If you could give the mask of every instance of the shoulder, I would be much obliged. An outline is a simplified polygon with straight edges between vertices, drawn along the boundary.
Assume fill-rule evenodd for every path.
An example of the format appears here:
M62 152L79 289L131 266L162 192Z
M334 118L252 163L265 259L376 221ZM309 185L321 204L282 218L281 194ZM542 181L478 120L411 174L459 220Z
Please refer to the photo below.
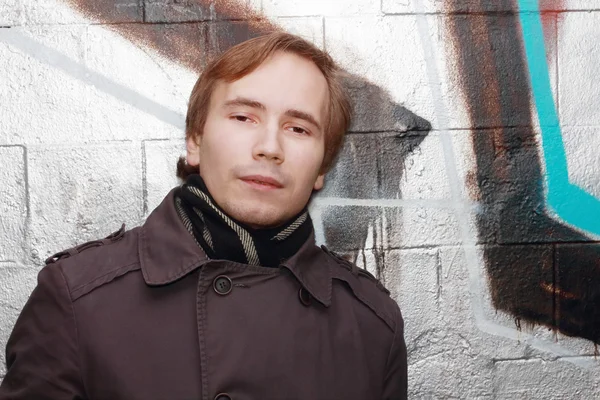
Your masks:
M366 306L381 319L385 322L388 327L394 332L403 329L403 322L399 306L390 296L390 292L384 286L381 282L368 271L345 259L338 254L328 249L324 246L320 246L327 255L328 255L332 262L332 279L344 282L351 290L355 298Z
M72 301L82 296L122 275L140 268L138 252L138 227L126 232L124 224L120 229L103 239L93 240L55 254L47 259L44 269L60 269L64 276Z

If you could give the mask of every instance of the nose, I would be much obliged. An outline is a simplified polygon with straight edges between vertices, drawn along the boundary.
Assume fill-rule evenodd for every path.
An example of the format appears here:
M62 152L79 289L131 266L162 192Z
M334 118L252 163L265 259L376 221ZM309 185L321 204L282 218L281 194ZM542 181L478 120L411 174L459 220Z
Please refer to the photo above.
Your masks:
M258 160L263 159L270 161L273 161L279 164L284 161L284 153L281 141L282 139L278 124L273 123L264 126L264 129L258 130L255 144L253 150L253 157Z

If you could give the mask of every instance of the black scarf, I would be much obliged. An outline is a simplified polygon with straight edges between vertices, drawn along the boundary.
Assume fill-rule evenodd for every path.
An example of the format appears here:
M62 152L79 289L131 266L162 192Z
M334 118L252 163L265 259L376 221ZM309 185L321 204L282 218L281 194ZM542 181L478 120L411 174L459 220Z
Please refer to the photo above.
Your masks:
M175 193L175 205L178 213L183 223L199 245L211 259L223 259L246 264L273 267L279 266L281 262L295 254L309 237L312 231L312 222L306 209L286 223L276 228L262 229L254 229L228 216L215 202L199 174L191 174Z

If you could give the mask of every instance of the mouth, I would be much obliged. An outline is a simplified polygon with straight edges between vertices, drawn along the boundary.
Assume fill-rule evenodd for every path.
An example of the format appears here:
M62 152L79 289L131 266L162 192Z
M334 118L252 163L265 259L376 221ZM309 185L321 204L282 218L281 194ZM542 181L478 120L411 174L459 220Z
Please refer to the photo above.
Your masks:
M275 189L279 189L284 186L279 181L275 179L270 177L257 175L251 176L246 176L239 179L257 189L266 190Z

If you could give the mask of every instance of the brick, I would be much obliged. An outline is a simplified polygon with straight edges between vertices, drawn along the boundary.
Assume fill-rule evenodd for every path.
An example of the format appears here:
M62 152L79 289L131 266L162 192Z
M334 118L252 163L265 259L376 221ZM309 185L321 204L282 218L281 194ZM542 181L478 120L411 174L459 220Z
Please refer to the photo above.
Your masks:
M597 94L600 87L595 81L598 74L598 65L593 61L600 57L600 50L595 39L600 33L600 12L590 12L588 13L565 13L560 15L558 20L559 84L559 99L560 121L562 126L600 125L600 101Z
M88 24L90 19L102 23L142 22L142 9L138 0L115 0L108 2L100 2L92 0L47 0L42 2L35 0L24 0L18 1L11 0L0 3L0 25L9 26L52 24Z
M552 245L524 245L522 246L485 246L483 254L488 276L492 302L495 308L507 312L515 318L523 319L523 327L526 321L551 326L555 323L554 306L554 295L551 289L554 281L554 266Z
M600 5L597 1L593 0L562 0L562 7L558 7L562 10L579 10L583 11L596 10L600 10ZM542 3L549 3L548 8L551 8L552 3L557 3L556 0L542 0Z
M537 123L537 117L532 118L529 70L522 45L522 30L518 15L493 14L455 15L448 17L440 17L445 30L447 43L451 43L452 55L447 60L449 87L462 93L466 98L466 110L469 115L470 127L484 128L508 126L528 126ZM556 73L555 62L549 61L549 72L551 89L556 100ZM553 34L548 34L547 59L553 60ZM548 29L553 32L553 20L549 20ZM485 90L481 90L481 82L485 82ZM485 59L485 64L479 61Z
M189 22L204 21L216 19L214 8L209 2L198 1L158 0L144 0L145 10L145 21L154 23L159 22Z
M455 320L449 305L454 299L448 297L449 293L459 288L463 289L462 282L454 282L455 286L449 288L452 283L444 280L440 249L412 249L408 250L393 250L386 253L384 280L393 297L400 305L405 322L405 339L407 346L410 373L409 386L409 398L447 398L458 392L464 398L487 398L491 393L490 385L491 373L487 359L477 356L480 350L476 335L469 320L470 312L466 311L462 319L457 315ZM452 268L460 270L463 264L459 262ZM469 309L468 293L463 301ZM448 368L449 364L460 367Z
M353 135L347 135L335 165L332 169L326 176L325 186L316 197L335 197L355 199L378 198L378 186L379 174L377 165L378 151L378 136L374 134Z
M445 169L444 157L438 133L430 133L429 135L419 134L398 137L397 135L381 136L380 141L379 161L380 179L380 197L385 198L422 199L442 199L451 197L448 178Z
M380 13L380 4L379 0L287 0L263 0L263 11L265 15L278 17L283 16L339 16L362 15L371 15Z
M0 261L0 348L5 349L7 340L22 309L36 284L36 280L38 269L24 267L18 264L5 262ZM5 351L0 351L0 376L4 375L5 371Z
M474 140L479 144L477 148L478 166L482 175L488 175L499 183L522 183L533 186L542 179L542 161L538 149L540 142L539 131L533 128L498 128L473 131Z
M259 17L261 8L261 0L239 0L234 3L221 0L216 1L210 0L144 0L146 21L154 23L159 22L167 23L180 22L191 22L215 20L229 20L250 19Z
M485 255L485 247L480 245L469 250L477 254L476 265L471 265L466 253L467 249L462 246L439 247L438 266L438 291L437 302L440 314L438 318L439 324L447 327L451 334L460 336L460 340L467 340L479 359L483 360L530 357L540 355L540 351L532 348L527 342L514 340L519 334L513 317L495 308L492 303L489 280L485 262L481 265L479 255ZM529 334L536 335L547 329L532 329L524 324L521 329ZM505 328L510 328L515 333L508 338L503 336L507 333ZM488 331L482 332L479 328L486 324ZM549 339L548 343L554 343L553 339ZM497 334L490 334L495 330Z
M536 338L541 340L559 350L557 355L564 355L567 357L575 357L587 363L592 360L595 354L597 355L596 344L588 339L582 337L570 336L563 333L557 328L547 328L543 329L539 329L535 334ZM559 309L557 307L557 320L559 324L562 322ZM589 358L586 362L586 358Z
M441 2L438 0L382 0L382 12L388 14L421 13L467 12L481 12L504 11L510 11L515 9L511 2L504 1L488 2L482 2L478 0L465 0Z
M421 335L429 330L438 329L443 325L439 325L440 310L438 302L439 297L438 274L439 257L437 250L412 249L408 250L392 250L386 253L386 260L383 275L384 284L390 290L392 298L396 300L400 306L405 320L405 335L408 349L417 345L413 342Z
M453 334L436 337L423 338L420 345L424 348L430 348L433 354L426 356L418 356L408 362L409 378L408 398L435 399L466 399L489 400L495 399L492 386L493 370L487 360L477 355L477 348L471 348L469 341L463 337Z
M443 132L439 135L448 135L447 141L451 143L455 159L451 161L456 171L460 183L459 192L461 197L477 203L482 199L479 185L480 183L477 177L479 162L479 155L475 148L475 136L480 131L469 131L457 130L455 131ZM442 141L441 152L447 151ZM440 141L445 140L441 136ZM444 155L445 160L448 155Z
M582 368L565 360L547 361L536 359L530 360L520 360L496 362L494 368L493 388L497 399L539 399L550 398L559 400L576 399L589 399L597 397L598 390L597 367L591 368Z
M538 130L533 128L506 128L502 129L484 129L471 132L476 166L470 176L466 175L467 188L471 197L477 198L484 206L478 217L479 233L487 232L489 236L496 237L498 243L504 244L525 243L549 243L559 241L572 241L585 240L580 233L552 218L546 210L542 159L540 155Z
M0 160L2 160L2 168L0 168L0 202L0 260L18 260L23 258L25 254L26 244L25 232L27 213L27 199L26 172L24 148L20 147L0 147Z
M104 237L116 230L124 223L130 228L140 223L142 216L142 171L141 148L140 143L111 143L91 145L37 146L29 148L28 160L31 197L31 245L37 257L40 261L54 253L83 242Z
M387 240L387 245L390 248L408 248L458 244L462 241L460 235L459 225L457 217L452 209L431 208L424 205L423 207L408 207L400 209L388 208L384 209L384 223Z
M458 185L454 188L459 201L481 201L477 182L474 178L477 170L477 159L475 155L471 136L469 131L437 131L435 132L417 132L402 135L390 134L379 135L380 197L388 199L399 198L410 200L447 200L448 207L452 207L452 196L450 176L446 162L447 157L451 168L455 169ZM445 142L449 145L447 150ZM452 150L452 155L447 151Z
M73 24L86 22L84 16L80 14L66 2L58 0L49 0L41 2L34 0L5 0L0 5L0 26L14 26L44 24Z
M500 251L494 255L490 255L490 246L478 245L473 247L457 246L444 246L439 249L439 293L440 323L444 324L471 343L476 350L477 356L487 360L524 358L538 356L547 356L551 349L555 350L559 347L547 327L533 324L521 319L519 328L515 316L495 306L492 294L499 287L491 283L489 270L494 262L502 264L504 255L510 263L513 256L509 253L504 254ZM508 292L521 290L519 285L515 284L513 288L507 287ZM475 260L468 260L467 251L472 252L476 255ZM540 254L535 248L531 257L532 261ZM508 285L512 282L508 278L497 285ZM533 345L528 337L534 337L537 342ZM546 259L552 256L549 249ZM528 288L524 288L522 293L527 293Z
M523 185L504 185L499 194L499 209L492 211L498 214L498 243L504 244L525 243L548 243L588 240L582 233L554 219L547 213L543 196L543 189L538 182L537 188L534 192L530 187Z
M600 158L597 151L600 147L600 128L596 127L566 127L562 129L562 136L567 156L568 166L569 182L578 186L593 196L600 200L600 179L598 179L598 173L600 170Z
M135 140L183 137L183 131L188 99L198 74L184 67L197 63L205 64L204 44L205 28L197 24L147 25L118 25L125 34L124 38L98 26L89 26L86 54L86 65L104 79L96 82L97 74L90 80L86 95L87 133L100 140ZM150 49L143 49L142 44Z
M84 0L66 0L66 3L88 18L103 24L108 24L132 22L142 22L143 18L143 9L142 2L137 0L118 0L106 1Z
M318 47L322 49L324 48L324 31L323 29L324 25L322 17L283 17L276 19L276 23L285 31L293 34L298 35L314 44Z
M373 249L372 245L366 244L365 249L351 252L341 253L341 256L355 263L358 267L366 270L379 279L383 279L383 274L386 264L386 251L378 248ZM368 234L367 241L370 239Z
M176 164L179 156L185 155L185 143L183 139L180 140L160 141L144 141L145 173L146 188L145 193L145 212L148 213L158 206L171 189L178 185L179 181L176 177Z
M439 248L436 261L437 265L436 277L438 285L436 296L436 302L440 310L439 318L445 323L451 326L458 328L467 332L475 327L474 314L472 308L472 301L479 301L482 297L482 293L470 293L469 268L465 255L465 250L461 247L453 246ZM479 282L480 285L486 282Z
M429 40L423 41L419 34L419 25L416 17L411 15L380 17L366 15L359 18L326 17L325 22L325 40L327 51L350 73L376 86L370 87L350 77L348 85L357 105L358 117L353 129L397 130L402 131L414 127L427 131L432 125L452 128L469 126L465 111L453 99L462 97L461 90L447 74L456 73L445 69L447 57L446 50L448 40L441 30L441 23L438 16L424 17L430 32ZM428 65L435 69L435 77L429 75ZM434 78L440 82L430 82Z
M370 230L377 229L375 226L382 213L380 209L376 207L342 206L329 206L321 208L321 216L324 228L325 244L333 250L341 252L350 252L364 249ZM377 239L371 239L371 248L383 245L382 238L378 237Z
M39 26L5 29L0 29L0 88L0 96L3 100L3 105L0 109L0 144L16 144L61 142L80 137L85 130L85 97L87 85L72 74L81 73L85 48L84 42L86 34L84 26Z
M449 182L446 170L444 150L441 143L440 133L416 133L408 135L398 135L394 133L350 134L346 135L345 142L335 165L326 177L326 186L316 197L335 197L355 199L404 199L413 200L430 199L443 200L451 197ZM468 171L475 169L468 134L457 134L443 133L451 136L451 141L455 142L460 152L455 153L460 184L466 182Z
M598 308L600 300L600 243L590 244L556 245L556 262L557 276L556 283L552 288L556 294L556 304L559 328L564 333L572 336L583 337L600 344L600 312Z
M427 131L431 129L431 123L408 109L391 97L389 93L384 87L370 82L365 77L355 73L344 76L344 84L349 94L353 111L353 116L350 128L351 132L396 131L402 132L415 131Z
M230 48L242 42L267 32L257 31L251 21L224 21L222 22L216 22L208 24L207 39L208 46L207 51L210 58L215 58Z
M4 0L0 5L0 26L8 26L21 25L23 22L23 2L18 0Z

